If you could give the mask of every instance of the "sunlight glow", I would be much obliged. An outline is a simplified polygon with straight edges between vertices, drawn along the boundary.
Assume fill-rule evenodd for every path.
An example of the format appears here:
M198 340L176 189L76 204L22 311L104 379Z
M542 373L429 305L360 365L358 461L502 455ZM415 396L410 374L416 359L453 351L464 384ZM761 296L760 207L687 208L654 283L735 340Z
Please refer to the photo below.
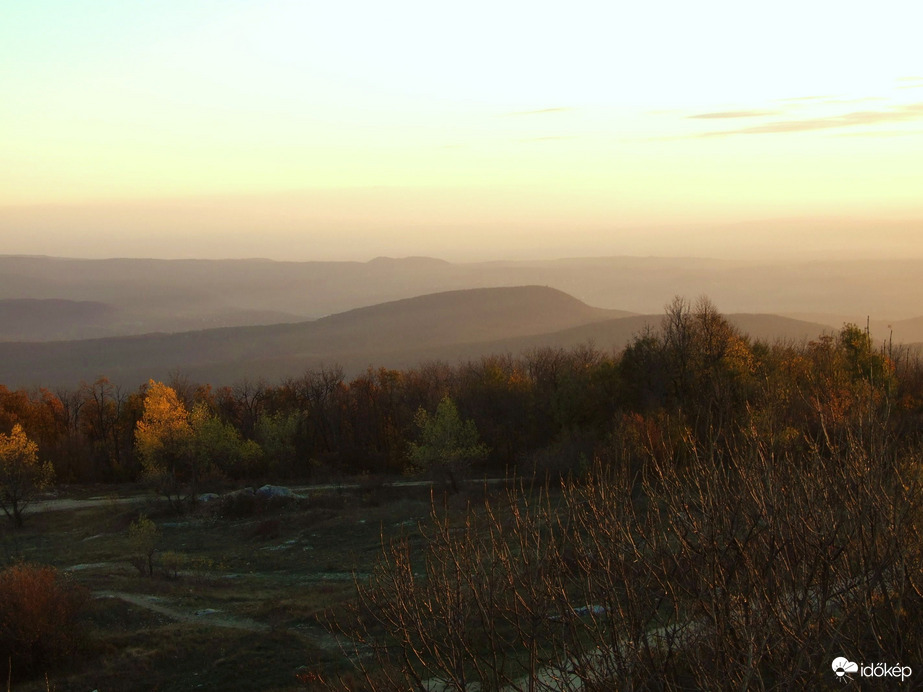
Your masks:
M502 234L524 219L547 229L548 198L560 224L569 219L589 234L591 228L738 221L776 216L839 214L921 216L919 192L923 185L923 77L916 33L921 11L910 2L883 2L872 8L827 2L754 5L730 1L632 3L468 3L456 7L426 2L182 2L102 4L43 0L7 7L0 31L0 92L5 95L0 117L0 230L10 251L28 251L28 237L42 225L27 210L35 205L105 205L219 195L248 197L256 227L273 221L270 198L257 202L253 196L351 189L353 205L362 206L368 188L426 192L422 197L442 200L457 222L485 225ZM396 205L378 223L379 233L403 233L432 222L412 208ZM87 232L60 221L57 232Z

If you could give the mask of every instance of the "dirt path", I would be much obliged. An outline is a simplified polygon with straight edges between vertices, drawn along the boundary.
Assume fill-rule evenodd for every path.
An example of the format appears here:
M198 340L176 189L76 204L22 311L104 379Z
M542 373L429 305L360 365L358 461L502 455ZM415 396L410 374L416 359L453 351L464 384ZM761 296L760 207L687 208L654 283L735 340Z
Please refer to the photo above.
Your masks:
M162 615L179 622L200 624L208 626L243 630L256 633L263 633L272 630L269 625L247 618L236 617L215 609L203 608L192 611L182 609L166 604L163 598L154 596L116 591L98 591L93 593L94 598L114 598ZM336 638L320 626L307 623L302 623L289 628L290 632L315 648L327 651L340 651L340 645Z
M56 499L36 500L29 503L27 511L31 513L71 510L112 505L141 504L147 502L155 502L161 499L159 495L149 494L143 494L124 497L109 496L105 497L94 497L82 499ZM341 483L337 484L320 484L289 487L293 497L300 499L305 499L313 492L325 492L343 490L356 490L363 486L357 483ZM415 481L397 481L383 484L382 487L405 488L412 488L433 486L436 482L429 480L417 480ZM490 479L469 479L461 482L469 485L482 484L494 485L510 482L505 478L494 478Z
M264 632L270 629L268 625L245 618L224 615L219 611L212 609L200 609L191 612L163 604L163 599L159 597L115 591L100 591L93 594L95 598L115 598L181 622L194 622L216 627L239 629L254 632Z

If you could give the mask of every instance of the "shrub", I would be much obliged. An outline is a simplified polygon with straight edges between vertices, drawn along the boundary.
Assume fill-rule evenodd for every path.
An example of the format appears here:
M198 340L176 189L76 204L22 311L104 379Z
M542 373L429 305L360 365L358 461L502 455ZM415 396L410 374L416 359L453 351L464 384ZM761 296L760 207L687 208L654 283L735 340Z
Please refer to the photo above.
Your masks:
M192 555L179 552L167 551L161 553L160 560L168 578L177 579L183 576L190 576L194 581L204 582L215 567L214 560L205 556Z
M54 567L19 564L0 570L0 661L10 666L11 675L21 677L47 671L48 667L58 664L71 657L80 649L83 638L80 615L87 598L86 592L68 583Z
M158 549L161 534L157 525L143 514L129 526L129 541L131 548L131 554L129 560L138 570L142 576L153 576L153 555Z

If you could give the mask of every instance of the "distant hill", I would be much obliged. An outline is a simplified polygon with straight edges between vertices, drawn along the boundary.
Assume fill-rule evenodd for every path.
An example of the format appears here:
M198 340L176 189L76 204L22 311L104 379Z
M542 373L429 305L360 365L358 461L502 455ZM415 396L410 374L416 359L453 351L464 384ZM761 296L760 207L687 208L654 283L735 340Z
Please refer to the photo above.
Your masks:
M866 314L837 315L818 313L794 313L787 316L825 324L838 331L845 323L852 323L863 329L868 326L873 340L878 344L891 341L895 344L908 344L916 342L923 342L923 317L917 317L906 319L882 320Z
M182 331L216 327L257 325L304 321L304 317L278 311L230 309L218 312L204 312L197 314L178 312L150 310L143 318L130 312L102 302L55 299L0 299L0 341L50 341L86 339L133 334L139 331Z
M311 322L62 342L0 344L0 382L12 386L73 387L102 375L131 389L149 378L166 379L174 372L181 372L195 381L224 385L245 379L275 381L286 376L296 376L309 369L340 365L350 377L370 367L410 368L430 359L454 362L490 354L514 354L541 347L568 348L588 343L607 351L619 350L646 327L659 327L661 315L640 315L591 307L554 288L529 286L444 292L356 309ZM728 315L729 320L754 338L768 340L814 338L826 330L824 325L768 315Z
M21 299L0 299L0 341L38 341L63 338L72 339L90 338L107 332L109 324L117 318L117 310L110 305L93 301L77 301L61 299L44 299L25 298Z
M463 270L457 280L453 278L460 270L446 262L426 258L378 259L367 262L274 262L260 259L242 260L71 259L65 258L0 256L0 299L64 299L108 304L117 316L105 324L97 336L140 334L161 331L172 332L216 327L303 321L360 307L445 290L478 287L484 284L469 280ZM53 338L69 338L69 334L62 333Z
M563 291L590 305L648 314L658 313L677 294L693 299L705 294L725 313L787 314L840 327L839 315L855 315L849 319L863 325L869 315L875 336L887 336L886 324L918 317L923 311L923 260L834 261L789 263L721 260L698 258L615 257L528 261L452 263L426 257L377 258L368 262L280 262L265 260L177 260L121 259L93 260L0 256L0 300L40 299L100 303L112 311L82 326L78 319L62 321L60 332L50 317L40 329L11 320L0 338L56 339L182 331L217 327L304 321L389 301L446 291L490 287L544 285ZM921 329L908 323L906 329L894 330L895 341L923 340Z
M897 320L887 323L878 321L872 325L872 331L881 339L893 338L895 342L909 343L914 342L923 342L923 316L904 320Z
M554 332L484 342L447 345L437 349L424 347L398 353L382 354L381 360L390 367L412 367L425 360L442 360L454 362L460 359L472 359L487 354L508 354L517 355L532 350L546 347L568 349L583 345L590 345L607 352L619 352L647 328L658 330L662 322L663 314L650 315L635 315L595 322ZM780 340L797 342L816 338L820 335L832 331L826 325L770 315L732 314L725 316L731 324L753 339L773 343Z
M227 384L244 377L278 377L298 374L306 368L339 363L355 368L380 363L382 355L435 350L466 344L537 335L631 314L625 312L593 308L553 288L534 286L444 292L357 309L311 322L61 342L0 344L0 382L14 386L71 386L103 376L132 387L151 377L164 379L175 369L212 384Z

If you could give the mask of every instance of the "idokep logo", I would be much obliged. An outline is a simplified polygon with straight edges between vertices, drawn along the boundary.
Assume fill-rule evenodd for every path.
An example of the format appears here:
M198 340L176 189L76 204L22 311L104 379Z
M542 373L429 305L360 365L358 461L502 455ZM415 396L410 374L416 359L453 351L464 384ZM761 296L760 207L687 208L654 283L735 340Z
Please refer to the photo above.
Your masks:
M900 664L890 665L886 663L864 664L859 664L850 661L844 657L836 657L832 663L832 668L837 677L844 682L851 678L849 674L859 673L860 677L868 677L877 678L890 677L899 678L902 682L913 673L909 666L904 666Z
M849 678L849 673L858 673L859 667L857 663L848 661L845 657L836 657L832 663L832 669L838 677L844 680Z

